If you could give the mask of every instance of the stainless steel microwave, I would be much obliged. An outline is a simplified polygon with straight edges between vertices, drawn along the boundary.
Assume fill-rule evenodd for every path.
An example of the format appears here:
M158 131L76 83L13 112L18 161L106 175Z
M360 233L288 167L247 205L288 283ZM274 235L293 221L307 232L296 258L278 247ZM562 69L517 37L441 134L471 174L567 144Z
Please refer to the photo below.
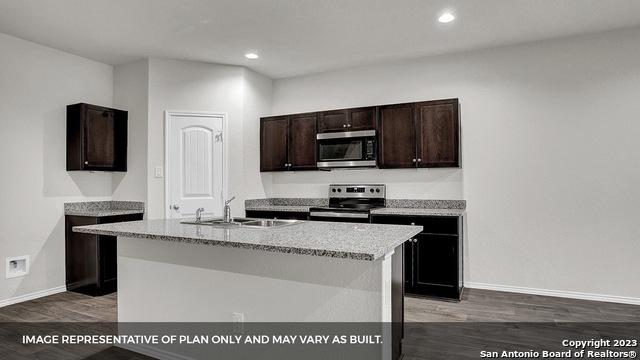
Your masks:
M318 149L317 168L363 167L376 167L376 130L365 130L363 131L358 131L331 133L325 133L317 134L317 143Z

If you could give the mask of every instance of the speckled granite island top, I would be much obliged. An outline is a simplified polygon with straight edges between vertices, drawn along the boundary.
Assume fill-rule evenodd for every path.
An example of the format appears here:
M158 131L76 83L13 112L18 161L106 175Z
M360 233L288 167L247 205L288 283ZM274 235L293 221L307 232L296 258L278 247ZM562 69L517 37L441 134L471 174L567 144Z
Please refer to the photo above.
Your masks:
M192 244L235 247L256 250L341 258L372 261L379 259L422 230L421 226L341 223L309 221L275 228L255 228L241 227L228 229L203 225L181 224L179 219L161 219L74 227L72 231L93 234L151 239Z

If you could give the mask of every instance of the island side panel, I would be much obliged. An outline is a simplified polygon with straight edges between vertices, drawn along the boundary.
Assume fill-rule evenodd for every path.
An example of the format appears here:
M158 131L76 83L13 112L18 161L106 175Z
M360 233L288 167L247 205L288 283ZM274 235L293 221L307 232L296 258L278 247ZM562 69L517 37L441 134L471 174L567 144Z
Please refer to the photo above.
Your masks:
M179 243L146 239L118 237L118 318L120 322L133 321L197 321L228 322L233 320L233 313L242 313L246 322L295 322L299 321L324 322L371 322L390 321L384 314L391 314L391 301L384 301L383 285L392 276L383 269L383 261L370 261L268 252L257 250Z

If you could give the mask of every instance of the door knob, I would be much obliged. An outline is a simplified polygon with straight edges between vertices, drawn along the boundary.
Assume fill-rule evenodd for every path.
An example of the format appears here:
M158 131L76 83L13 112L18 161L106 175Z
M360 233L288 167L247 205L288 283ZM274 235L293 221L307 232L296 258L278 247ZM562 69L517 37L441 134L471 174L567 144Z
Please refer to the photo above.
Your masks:
M172 204L171 207L171 209L178 211L180 208L181 207L177 204Z

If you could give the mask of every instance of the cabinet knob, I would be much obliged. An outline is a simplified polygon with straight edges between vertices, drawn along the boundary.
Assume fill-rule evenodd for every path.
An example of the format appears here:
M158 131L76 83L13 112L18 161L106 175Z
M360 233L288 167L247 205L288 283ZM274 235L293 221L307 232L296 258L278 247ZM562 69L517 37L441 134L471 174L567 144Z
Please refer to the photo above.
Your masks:
M413 222L409 225L413 225L412 226L416 224Z
M87 161L85 161L84 164L87 165L90 163Z
M415 158L411 160L414 162L414 164L417 160Z
M417 161L420 162L423 160L419 158L418 157Z
M345 128L347 127L347 124L344 124L342 125L344 129Z
M413 241L415 243L417 243L418 240L414 238Z
M351 124L347 124L347 126L349 129L352 125Z

